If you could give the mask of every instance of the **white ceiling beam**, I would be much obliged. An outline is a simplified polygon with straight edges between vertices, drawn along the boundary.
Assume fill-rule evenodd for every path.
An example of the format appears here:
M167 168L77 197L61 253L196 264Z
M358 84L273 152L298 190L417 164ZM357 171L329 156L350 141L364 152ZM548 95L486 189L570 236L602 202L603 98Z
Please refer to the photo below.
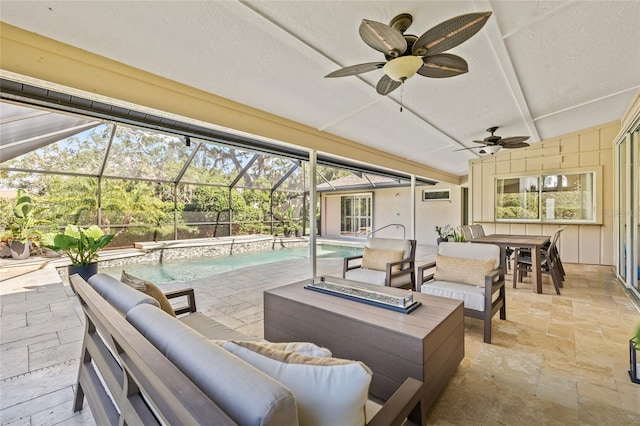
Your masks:
M516 73L512 61L497 23L497 19L489 19L484 28L497 62L501 69L509 89L514 100L518 107L519 112L529 131L534 142L542 141L528 106L527 101ZM474 2L478 10L493 10L489 1L485 0L476 0Z
M633 86L633 87L620 91L601 97L594 99L559 110L546 114L539 116L534 118L534 122L535 121L546 118L551 116L569 111L575 109L594 103L629 92L634 92L638 90L640 86Z

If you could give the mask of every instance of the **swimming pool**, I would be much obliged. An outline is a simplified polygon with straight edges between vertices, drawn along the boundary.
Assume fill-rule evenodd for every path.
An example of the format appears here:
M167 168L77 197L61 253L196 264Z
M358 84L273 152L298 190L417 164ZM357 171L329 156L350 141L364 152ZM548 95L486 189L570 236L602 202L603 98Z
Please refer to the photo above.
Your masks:
M185 282L245 267L293 259L309 258L309 247L295 247L274 250L235 254L230 256L204 257L164 261L159 263L142 263L106 268L100 268L99 272L108 274L120 279L123 269L135 276L156 283ZM361 254L362 248L341 246L320 243L317 247L317 258L341 258Z

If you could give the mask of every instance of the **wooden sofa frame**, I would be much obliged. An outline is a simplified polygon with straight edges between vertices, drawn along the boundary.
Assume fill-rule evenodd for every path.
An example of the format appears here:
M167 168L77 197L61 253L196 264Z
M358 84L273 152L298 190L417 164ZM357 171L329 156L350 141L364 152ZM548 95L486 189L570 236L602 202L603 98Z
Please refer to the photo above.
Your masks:
M232 425L237 424L181 371L158 350L119 312L78 275L69 277L85 315L85 329L73 410L81 411L85 397L98 425L140 425L161 424L184 425L199 424ZM409 377L367 425L376 426L406 424L405 419L422 419L423 383Z
M506 320L506 313L504 268L496 268L485 276L484 285L484 311L478 311L464 307L464 315L483 320L484 324L484 331L483 342L491 344L492 319L496 312L500 311L500 319ZM436 267L436 261L417 267L417 291L420 292L423 284L434 279L434 273L425 275L425 272ZM497 297L493 300L495 293L499 293Z

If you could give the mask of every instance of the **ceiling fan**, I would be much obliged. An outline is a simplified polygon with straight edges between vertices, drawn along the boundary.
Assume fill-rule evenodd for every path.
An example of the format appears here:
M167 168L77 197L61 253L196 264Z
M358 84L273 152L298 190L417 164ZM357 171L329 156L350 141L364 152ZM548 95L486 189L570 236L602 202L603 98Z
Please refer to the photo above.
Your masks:
M341 77L359 74L383 68L385 74L378 83L376 89L379 94L386 95L396 89L406 80L417 73L425 77L443 78L456 76L468 72L468 64L462 57L447 53L441 53L466 41L480 30L493 12L481 12L461 15L442 22L419 36L404 34L413 21L411 14L401 14L393 18L389 25L364 19L359 27L359 33L363 41L372 48L381 52L385 55L386 62L372 62L349 66L330 73L324 77Z
M481 141L475 140L472 142L482 144L484 146L471 147L458 149L453 151L471 150L480 148L479 154L494 154L503 148L508 149L524 148L529 146L529 144L523 141L529 140L529 136L519 136L503 138L501 136L495 135L495 133L499 127L495 126L487 129L486 131L492 134Z

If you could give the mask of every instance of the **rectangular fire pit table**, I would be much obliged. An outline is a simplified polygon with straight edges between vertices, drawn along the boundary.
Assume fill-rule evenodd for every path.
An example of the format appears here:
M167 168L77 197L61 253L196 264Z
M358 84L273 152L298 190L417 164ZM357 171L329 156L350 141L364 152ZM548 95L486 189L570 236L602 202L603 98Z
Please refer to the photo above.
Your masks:
M383 400L387 400L408 376L424 381L426 410L430 407L441 393L464 356L463 303L459 301L417 293L413 293L414 300L423 304L409 314L402 313L331 295L304 289L304 285L312 283L310 279L304 281L264 291L264 338L272 342L307 341L329 348L335 357L362 361L372 369L373 374L370 393ZM357 283L361 287L398 296L407 295L407 290ZM339 284L357 284L352 281L327 276L326 280Z

